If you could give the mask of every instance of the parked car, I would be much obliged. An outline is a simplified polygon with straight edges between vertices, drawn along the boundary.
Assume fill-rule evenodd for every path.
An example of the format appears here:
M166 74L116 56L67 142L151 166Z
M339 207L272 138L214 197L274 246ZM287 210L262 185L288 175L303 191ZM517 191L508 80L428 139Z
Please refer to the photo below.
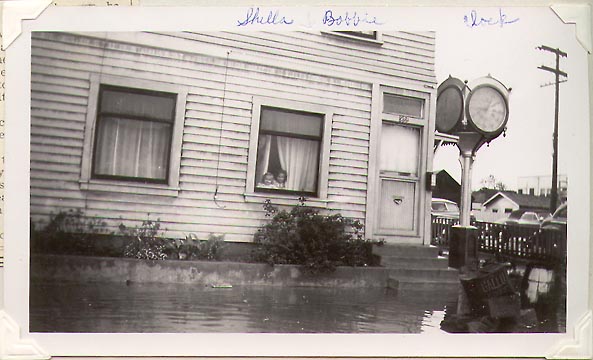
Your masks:
M539 227L544 217L537 213L533 211L521 210L522 209L512 211L507 218L503 218L496 221L498 223L508 225L519 225Z
M446 199L438 198L432 198L431 208L431 212L432 218L435 218L453 219L458 221L460 217L460 209L458 205L454 202ZM473 223L476 219L474 215L470 213L470 221Z
M460 210L458 206L455 202L445 199L437 198L433 198L431 205L431 215L435 217L459 219L460 214Z
M558 230L566 232L567 226L567 203L564 203L557 208L553 215L543 220L540 226L541 230Z

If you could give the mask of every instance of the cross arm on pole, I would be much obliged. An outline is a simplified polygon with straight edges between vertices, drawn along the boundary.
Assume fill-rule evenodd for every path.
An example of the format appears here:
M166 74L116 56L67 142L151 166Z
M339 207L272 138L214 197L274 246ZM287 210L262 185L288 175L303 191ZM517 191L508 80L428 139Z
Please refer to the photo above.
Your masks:
M567 73L562 71L558 69L555 69L542 65L538 67L540 69L551 72L557 74L567 77L568 77L568 75Z
M558 55L563 57L567 57L567 53L564 52L559 49L555 49L548 46L542 45L540 46L538 46L537 49L547 51L552 52Z

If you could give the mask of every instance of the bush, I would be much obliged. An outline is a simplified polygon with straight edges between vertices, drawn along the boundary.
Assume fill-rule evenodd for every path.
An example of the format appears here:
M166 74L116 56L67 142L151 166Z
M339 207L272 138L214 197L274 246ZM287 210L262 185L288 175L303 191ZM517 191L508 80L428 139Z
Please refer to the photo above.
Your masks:
M56 214L51 213L47 225L38 229L39 225L36 226L32 221L30 222L31 246L31 251L35 253L40 252L79 255L86 255L93 254L96 250L92 240L98 235L109 234L107 223L101 219L92 217L88 219L81 209L71 210L65 211L60 211Z
M321 273L334 271L336 267L341 265L352 266L373 266L378 265L378 258L372 254L372 245L383 243L378 241L364 240L363 235L363 225L357 220L353 220L338 214L328 216L320 215L317 210L305 205L305 198L300 198L298 204L289 211L281 210L271 204L270 200L265 200L264 207L267 217L272 217L271 221L259 229L255 236L256 249L253 254L254 260L271 264L292 264L304 266L305 271L312 273Z
M126 244L124 247L124 256L140 259L155 260L163 260L167 258L167 254L165 252L167 240L162 236L162 232L160 230L160 220L153 221L153 220L148 219L142 222L141 226L131 228L127 227L122 223L119 227L120 232L126 237Z
M203 260L216 261L221 260L222 251L225 246L224 239L224 235L217 236L213 234L209 235L208 240L201 240L194 234L188 234L185 239L174 239L167 243L166 250L168 257L183 260Z

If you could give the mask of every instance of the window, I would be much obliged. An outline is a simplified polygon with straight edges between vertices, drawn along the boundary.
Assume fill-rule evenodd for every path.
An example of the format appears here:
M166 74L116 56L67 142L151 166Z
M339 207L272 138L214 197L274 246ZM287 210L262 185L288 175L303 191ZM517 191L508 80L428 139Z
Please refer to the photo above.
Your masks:
M446 211L448 210L446 205L445 203L437 202L432 202L431 207L432 210L435 211Z
M529 195L535 195L535 188L529 188Z
M323 134L323 115L262 106L260 113L259 141L257 147L257 159L255 177L255 191L260 192L296 192L306 194L316 194L318 186L320 152Z
M494 213L498 213L498 209L492 209L493 214Z
M327 198L331 131L333 114L328 106L280 98L254 97L250 135L247 175L244 197L247 202L260 202L264 199L273 199L279 203L296 204L298 196L306 196L308 205L319 207L327 207Z
M383 112L390 114L396 114L418 118L422 118L423 116L422 112L424 107L424 100L422 99L392 94L384 94L384 107Z
M90 86L85 129L81 170L80 189L111 193L115 192L163 196L177 196L179 189L179 177L185 109L188 89L183 86L142 79L136 79L99 74L92 74L90 80Z
M354 37L358 37L364 39L368 39L377 40L377 35L378 35L377 31L336 31L336 33L343 35L348 35Z
M509 214L514 210L511 208L505 208L504 213L505 211L505 214L509 213Z
M175 112L176 94L133 89L102 85L100 89L92 167L92 177L107 179L111 178L132 181L167 183L171 142Z
M370 45L379 46L383 45L382 32L376 31L329 31L327 32L321 32L328 35L339 37L345 40L349 40L356 43L362 43Z
M420 127L404 126L384 121L381 133L381 145L379 163L380 169L384 172L391 172L400 176L412 176L417 177L418 173L420 150Z

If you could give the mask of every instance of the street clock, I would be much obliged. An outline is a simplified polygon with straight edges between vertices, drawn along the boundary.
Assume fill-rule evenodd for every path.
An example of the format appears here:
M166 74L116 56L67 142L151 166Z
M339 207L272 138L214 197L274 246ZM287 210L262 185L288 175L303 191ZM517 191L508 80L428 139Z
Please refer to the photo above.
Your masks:
M468 122L479 132L488 138L494 138L503 132L507 122L509 113L508 102L508 96L509 90L499 82L491 77L487 76L473 81L473 82L467 85L470 90L466 100L466 107L465 111Z
M489 75L475 80L468 84L456 78L450 77L439 86L437 92L436 130L442 133L455 134L471 132L479 134L484 140L489 141L495 138L504 131L508 118L509 111L508 102L509 90L501 83Z
M477 79L469 83L450 76L437 88L437 97L435 127L438 132L458 136L456 144L459 150L462 170L461 189L461 206L460 223L461 227L466 227L467 232L463 232L463 237L467 237L476 228L470 229L471 193L471 170L476 153L485 143L489 143L505 131L509 113L508 101L510 90L497 80L488 75Z
M465 83L456 78L450 77L438 87L436 118L436 129L442 133L450 133L463 118L464 106L464 93Z

